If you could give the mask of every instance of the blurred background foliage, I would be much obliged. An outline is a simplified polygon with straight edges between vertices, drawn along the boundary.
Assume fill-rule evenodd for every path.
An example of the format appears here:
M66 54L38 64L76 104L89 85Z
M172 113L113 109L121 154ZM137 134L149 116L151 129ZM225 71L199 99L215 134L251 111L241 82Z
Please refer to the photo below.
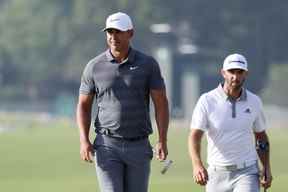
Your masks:
M133 43L135 47L152 54L153 48L159 43L159 39L151 32L150 25L157 23L168 23L171 27L171 35L163 41L169 41L172 47L177 47L178 43L189 42L197 45L198 53L207 57L214 57L213 65L221 63L226 54L233 52L240 52L247 56L252 74L249 78L251 88L257 92L262 92L270 78L269 71L274 64L287 64L288 56L286 52L288 48L288 14L287 9L288 1L283 0L267 1L256 0L252 1L244 0L235 0L231 1L225 0L214 1L204 0L177 1L169 0L148 0L144 1L120 0L24 0L0 0L0 84L1 88L0 97L2 101L55 101L60 93L77 95L81 72L88 61L105 49L105 35L100 31L104 26L106 17L113 12L120 11L126 12L132 17L135 27L136 33ZM287 94L288 90L286 83L282 83L284 87L281 94ZM288 105L287 99L281 99L281 104ZM282 70L274 70L273 77L277 75ZM177 59L174 64L177 65Z

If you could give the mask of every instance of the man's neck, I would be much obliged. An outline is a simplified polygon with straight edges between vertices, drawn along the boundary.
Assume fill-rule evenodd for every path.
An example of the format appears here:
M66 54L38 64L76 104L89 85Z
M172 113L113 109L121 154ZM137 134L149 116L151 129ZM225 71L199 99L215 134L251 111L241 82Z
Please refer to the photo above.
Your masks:
M111 53L114 58L118 63L122 63L123 61L127 59L129 52L129 46L127 49L119 51L110 49Z
M226 94L230 97L234 99L236 99L240 97L241 96L242 88L243 87L235 88L234 89L228 86L226 86L228 85L224 83L223 89Z

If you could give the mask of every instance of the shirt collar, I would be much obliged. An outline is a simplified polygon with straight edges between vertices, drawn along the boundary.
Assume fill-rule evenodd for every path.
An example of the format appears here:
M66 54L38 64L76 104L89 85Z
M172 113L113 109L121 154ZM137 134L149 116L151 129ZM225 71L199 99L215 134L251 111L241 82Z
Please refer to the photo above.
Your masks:
M229 100L229 96L224 92L223 85L224 84L220 83L217 88L217 90L221 98L221 99L225 100ZM246 89L244 88L242 88L241 94L239 98L238 97L237 101L245 101L247 100L247 96Z
M135 51L134 49L130 47L129 49L128 56L121 64L127 62L127 61L132 62L134 61L135 57ZM111 62L116 63L116 61L113 56L110 50L111 49L107 49L105 55L106 53L106 56L107 60Z

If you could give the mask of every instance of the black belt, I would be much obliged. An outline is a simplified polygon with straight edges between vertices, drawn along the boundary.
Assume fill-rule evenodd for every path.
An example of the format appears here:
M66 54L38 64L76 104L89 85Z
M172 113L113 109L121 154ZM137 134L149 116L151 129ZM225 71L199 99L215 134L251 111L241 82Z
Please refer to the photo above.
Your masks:
M123 137L111 134L110 131L106 130L102 131L97 132L99 133L99 134L107 136L111 138L121 140L128 141L130 142L143 140L148 138L148 136L147 135L143 136L131 137Z

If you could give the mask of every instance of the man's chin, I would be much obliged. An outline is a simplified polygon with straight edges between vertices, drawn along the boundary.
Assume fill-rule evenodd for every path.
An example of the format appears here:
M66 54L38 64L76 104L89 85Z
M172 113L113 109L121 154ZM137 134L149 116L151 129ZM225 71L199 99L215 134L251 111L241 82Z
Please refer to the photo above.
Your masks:
M242 89L242 84L235 84L237 85L232 85L232 87L234 90L238 90Z
M118 46L111 45L110 48L115 51L120 51L122 49Z

